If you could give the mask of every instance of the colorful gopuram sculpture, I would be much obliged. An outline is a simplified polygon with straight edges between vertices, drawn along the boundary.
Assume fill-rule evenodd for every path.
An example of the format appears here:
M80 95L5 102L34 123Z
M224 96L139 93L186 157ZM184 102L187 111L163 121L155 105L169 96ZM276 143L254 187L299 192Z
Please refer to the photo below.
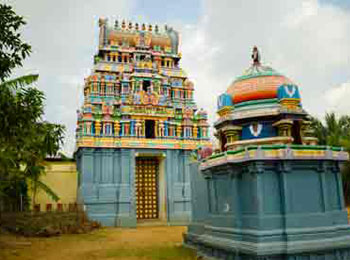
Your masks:
M298 87L291 80L272 69L261 64L256 46L253 51L253 64L228 87L227 91L218 97L218 112L219 118L214 125L216 129L216 135L220 143L219 152L199 162L191 165L192 221L184 238L185 245L196 249L199 254L211 259L262 260L341 259L350 259L350 228L344 203L343 190L340 168L342 163L349 159L347 153L340 148L317 145L317 139L313 137L309 117L302 107Z
M198 110L193 98L194 86L179 65L181 54L178 50L179 34L168 26L161 30L158 26L142 25L116 21L114 27L109 26L106 19L99 19L99 41L98 52L95 56L93 72L85 81L84 94L84 104L78 113L77 130L77 160L80 177L79 188L79 201L85 205L89 217L111 226L136 226L137 220L157 219L171 223L185 223L190 217L189 169L188 164L191 151L203 146L210 145L208 132L207 113L203 110Z

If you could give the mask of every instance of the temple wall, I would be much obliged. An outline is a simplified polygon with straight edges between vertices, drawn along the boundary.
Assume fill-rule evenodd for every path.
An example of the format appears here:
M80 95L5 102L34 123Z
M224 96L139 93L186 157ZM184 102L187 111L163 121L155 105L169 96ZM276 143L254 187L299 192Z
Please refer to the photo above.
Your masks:
M37 207L35 210L46 211L52 211L61 210L58 205L62 205L62 211L68 211L70 203L72 205L77 202L77 176L76 165L75 161L69 161L55 160L50 161L46 160L45 163L45 174L40 177L40 180L54 191L55 194L59 197L59 201L56 202L42 190L38 188L36 196L35 203ZM30 183L28 183L28 196L32 199L32 191ZM34 209L34 205L31 205L31 208Z
M267 259L282 259L279 254L290 251L295 253L292 259L299 259L299 254L311 251L325 252L329 250L346 247L344 243L345 238L349 239L349 227L347 212L344 203L341 175L338 162L322 160L297 160L289 161L282 160L278 161L253 161L219 166L200 171L197 164L191 164L191 178L193 205L192 218L185 240L186 246L192 246L207 256L214 256L218 258L221 253L230 256L240 252L241 258L236 259L257 259L243 255L266 255ZM334 239L331 245L326 239ZM344 254L350 253L348 248ZM258 242L260 247L255 248Z
M135 174L135 158L138 156L156 156L160 160L159 179L159 198L160 220L173 224L183 224L188 223L190 217L191 207L190 183L189 178L189 158L190 152L184 150L134 149L86 148L80 148L77 154L77 161L79 176L78 192L79 196L79 202L85 205L88 216L92 219L100 221L103 225L110 226L127 226L132 227L137 225L135 209L136 208L134 182Z

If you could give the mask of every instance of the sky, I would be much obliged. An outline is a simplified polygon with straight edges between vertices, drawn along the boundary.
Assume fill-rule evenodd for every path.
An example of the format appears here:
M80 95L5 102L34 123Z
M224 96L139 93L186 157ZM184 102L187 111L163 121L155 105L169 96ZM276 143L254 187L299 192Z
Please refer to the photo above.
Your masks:
M21 75L27 73L39 73L40 77L37 86L46 93L45 119L51 122L64 124L67 129L63 151L69 155L74 151L75 143L76 111L82 105L84 78L89 75L97 48L98 32L98 17L107 17L111 23L116 19L124 19L139 23L168 24L180 32L182 59L181 64L195 85L195 99L199 108L207 109L211 125L216 119L216 97L227 89L228 85L250 65L251 48L255 45L259 47L263 63L270 66L287 76L299 86L304 107L310 114L322 118L326 112L334 111L339 114L350 114L350 0L344 0L234 0L180 0L174 1L152 0L61 0L0 0L13 6L17 14L24 16L27 24L23 29L23 38L32 45L33 51L30 58L25 61L23 68L17 70L14 75Z

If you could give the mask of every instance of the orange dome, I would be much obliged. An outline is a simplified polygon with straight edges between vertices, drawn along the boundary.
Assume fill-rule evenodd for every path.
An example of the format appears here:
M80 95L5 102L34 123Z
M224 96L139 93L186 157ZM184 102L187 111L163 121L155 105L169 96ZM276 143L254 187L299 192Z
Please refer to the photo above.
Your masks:
M242 76L238 77L228 88L226 92L231 96L234 104L247 101L265 99L270 99L277 98L278 87L284 84L292 84L292 82L286 77L280 74L271 68L266 66L263 66L259 64L255 64L248 68Z

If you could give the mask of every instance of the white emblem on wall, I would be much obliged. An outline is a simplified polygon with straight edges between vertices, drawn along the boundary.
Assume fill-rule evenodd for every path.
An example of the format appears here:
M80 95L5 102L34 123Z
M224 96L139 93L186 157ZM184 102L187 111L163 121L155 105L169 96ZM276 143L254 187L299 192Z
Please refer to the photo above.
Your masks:
M288 95L290 98L295 94L296 90L295 86L291 85L289 86L285 85L284 87L285 91Z
M225 203L224 206L223 212L229 212L230 208L229 204L227 203Z
M218 106L219 108L223 106L223 98L221 97L219 97L218 102Z
M258 137L260 134L262 130L263 126L262 124L258 123L253 123L255 124L251 124L249 127L249 129L251 133L254 137Z

